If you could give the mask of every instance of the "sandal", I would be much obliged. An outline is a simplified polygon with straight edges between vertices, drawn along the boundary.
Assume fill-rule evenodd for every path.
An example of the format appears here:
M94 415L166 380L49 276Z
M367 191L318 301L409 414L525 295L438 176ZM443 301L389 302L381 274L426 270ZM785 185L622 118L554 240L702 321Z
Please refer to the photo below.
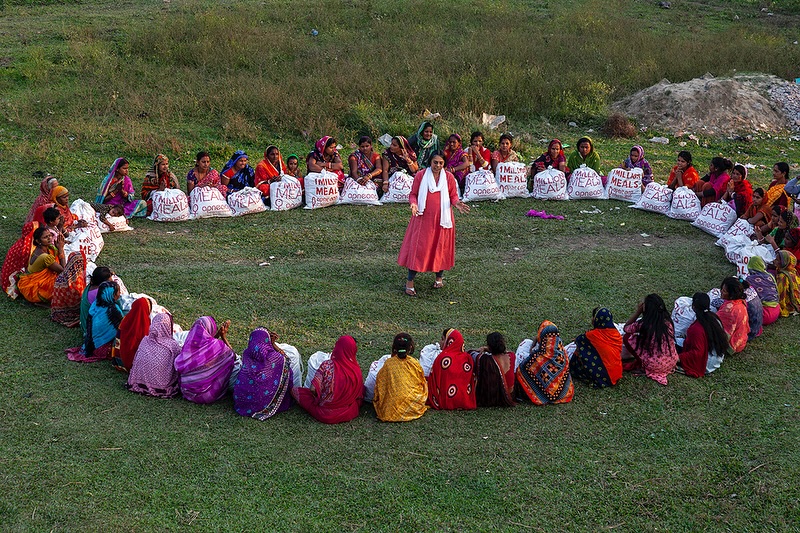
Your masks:
M436 280L433 285L433 289L439 289L443 288L443 279L441 280Z
M414 287L410 287L406 286L404 288L404 292L407 296L411 297L415 297L418 295L417 294Z

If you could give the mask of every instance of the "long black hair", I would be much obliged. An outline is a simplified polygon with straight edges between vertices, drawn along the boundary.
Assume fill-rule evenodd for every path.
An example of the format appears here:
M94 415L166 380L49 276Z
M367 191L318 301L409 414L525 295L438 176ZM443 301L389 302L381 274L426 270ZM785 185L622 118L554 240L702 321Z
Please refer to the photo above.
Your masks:
M725 288L728 294L728 300L743 300L746 298L745 293L745 287L741 281L735 277L726 277L721 284L721 288Z
M692 296L692 307L696 315L696 320L702 326L705 333L710 354L712 352L718 355L727 355L729 348L729 340L720 319L718 315L710 310L710 298L707 293L697 292Z
M670 313L667 309L663 299L657 294L653 293L646 296L644 300L644 307L639 332L639 341L637 344L647 350L652 346L657 346L662 348L667 345L670 341L674 341L673 324Z

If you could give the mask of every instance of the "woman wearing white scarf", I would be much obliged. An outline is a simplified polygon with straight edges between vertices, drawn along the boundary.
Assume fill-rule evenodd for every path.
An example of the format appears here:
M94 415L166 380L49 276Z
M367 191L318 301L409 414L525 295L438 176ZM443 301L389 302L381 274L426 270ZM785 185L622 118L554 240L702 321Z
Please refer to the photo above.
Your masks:
M409 199L412 215L399 253L398 264L409 269L404 292L410 296L415 296L414 279L418 272L435 272L436 278L433 287L437 289L443 287L443 273L454 266L455 250L455 230L451 207L455 207L462 213L469 213L469 206L458 200L458 189L454 176L450 173L443 170L445 162L440 153L432 157L430 167L419 171L415 176Z

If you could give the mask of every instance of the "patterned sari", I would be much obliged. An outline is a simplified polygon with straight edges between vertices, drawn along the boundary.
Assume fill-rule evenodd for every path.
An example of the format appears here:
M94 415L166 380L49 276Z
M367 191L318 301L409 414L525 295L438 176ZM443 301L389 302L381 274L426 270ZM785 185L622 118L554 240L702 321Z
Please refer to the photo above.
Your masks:
M606 308L599 308L593 318L593 328L584 334L577 337L575 341L577 347L570 361L570 372L576 378L591 383L596 388L600 388L615 385L622 376L622 365L621 356L623 343L622 337L614 325L612 313Z
M444 153L445 165L446 168L454 168L464 163L463 159L464 155L468 155L467 151L463 149L461 138L458 134L452 134L451 137L456 137L459 143L458 147L454 150L445 149ZM469 166L464 169L456 171L454 171L453 174L461 189L463 191L466 176L469 172Z
M800 313L800 284L796 272L796 259L794 255L785 250L779 250L776 254L775 265L777 269L777 288L779 296L779 303L781 311L781 317L786 317Z
M10 247L0 270L1 281L0 285L5 293L10 297L16 299L19 295L17 287L17 283L19 276L26 268L29 262L34 232L39 226L38 222L33 221L25 223L22 229L22 236Z
M174 367L174 363L181 350L180 346L173 338L173 323L172 316L167 313L159 313L152 320L148 334L140 343L133 362L128 379L128 389L133 392L160 398L172 398L180 394L179 379L178 374Z
M574 387L569 370L569 360L566 355L557 327L551 321L543 321L539 328L537 336L537 344L530 354L519 366L516 373L517 383L522 392L536 405L566 403L572 400L574 392Z
M26 224L34 220L34 216L39 208L44 205L52 203L51 196L52 189L57 183L57 178L49 175L42 179L40 186L40 193L33 203L24 222Z
M205 404L214 402L222 398L226 393L236 360L236 355L231 347L227 345L225 341L216 337L218 330L216 322L211 316L199 317L191 328L181 352L175 361L174 366L180 377L180 388L184 398L195 403Z
M389 165L388 175L390 176L399 170L404 170L410 174L413 174L406 160L401 156L393 153L389 147L382 153L387 160ZM413 160L417 160L417 156L406 138L402 136L396 136L392 139L397 140L400 146L404 148L409 158Z
M141 191L141 197L147 204L147 213L149 216L152 212L152 193L162 189L179 189L177 178L171 171L163 173L159 173L158 167L163 162L168 161L168 158L162 154L157 154L150 169L146 174L143 183Z
M53 295L55 281L59 274L49 268L52 264L59 264L58 251L55 246L50 246L48 252L40 254L32 263L27 261L26 272L20 274L17 283L17 290L28 302L37 303L49 304ZM36 248L32 243L27 257L31 258Z
M126 218L138 217L142 217L146 216L147 204L145 201L138 201L134 199L135 190L129 176L117 177L117 172L125 158L117 158L112 164L107 175L101 183L96 196L95 202L123 206ZM112 191L114 191L113 196L107 200L106 197ZM121 187L117 190L117 186Z
M445 338L444 347L441 353L436 357L428 377L428 404L436 410L449 410L462 409L469 410L476 409L476 383L472 357L464 349L464 338L458 330L450 329Z
M376 377L373 403L378 419L385 422L401 422L414 420L422 416L427 410L428 387L424 373L418 360L408 355L402 359L396 356L391 356L383 365Z
M86 258L83 251L71 253L62 272L57 275L54 282L53 294L51 300L51 320L67 327L77 327L80 323L80 314L82 294L86 286Z
M722 323L725 332L729 335L731 348L734 353L741 352L746 346L750 329L746 301L739 299L735 300L723 300L723 304L719 308L717 313Z
M791 205L791 200L789 196L785 191L785 184L773 181L766 191L762 205L768 208L771 208L773 204L785 207L788 209Z
M227 187L227 193L238 191L248 187L254 187L255 181L255 172L252 166L247 165L238 171L234 171L234 167L239 160L243 158L249 159L248 155L243 150L239 150L235 152L224 166L222 170L221 175L229 179Z
M432 123L428 121L423 121L419 127L416 133L409 138L409 144L417 152L417 161L420 169L429 167L431 159L435 153L440 151L440 143L437 135L433 133L430 139L426 141L422 136L422 133L429 125L432 129Z
M293 372L284 351L275 344L276 337L264 328L257 328L251 333L248 345L242 355L242 366L233 388L234 410L242 416L250 417L263 421L280 412L288 410L293 403L290 392L293 381Z
M227 195L228 186L221 184L220 176L217 170L211 168L202 179L198 179L194 168L189 171L187 175L187 182L190 182L194 183L195 187L212 187L216 188L221 192L223 196Z
M269 199L270 193L270 183L279 179L287 171L281 154L276 145L269 145L265 151L263 160L258 163L255 169L255 176L254 181L255 187L259 189L265 199ZM268 154L273 148L278 151L278 164L277 169L268 158Z

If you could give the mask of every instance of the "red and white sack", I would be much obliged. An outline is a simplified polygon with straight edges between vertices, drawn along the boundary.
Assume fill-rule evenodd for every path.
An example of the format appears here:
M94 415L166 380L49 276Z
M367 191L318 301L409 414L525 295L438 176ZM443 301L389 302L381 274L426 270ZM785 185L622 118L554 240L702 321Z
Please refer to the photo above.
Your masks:
M564 173L558 170L551 168L545 170L536 174L533 179L533 189L531 196L536 199L545 200L568 200L567 187L567 181Z
M83 251L88 261L95 262L104 245L104 240L100 230L95 223L85 228L79 228L73 229L68 235L64 247L65 257L69 257L73 252Z
M462 201L467 202L471 201L494 200L500 200L505 199L501 189L496 181L494 173L488 170L480 170L469 174L465 178L465 183Z
M81 199L74 200L70 206L70 211L77 219L85 222L90 226L97 226L96 213L93 207L85 201Z
M673 191L666 186L655 182L652 182L647 185L639 200L631 207L638 209L649 211L666 215L669 211L673 194Z
M232 212L233 216L239 216L263 212L267 210L266 206L263 201L260 189L250 187L246 187L228 195L227 202Z
M309 357L307 365L307 375L303 386L306 388L310 388L314 377L317 371L323 362L331 358L331 354L321 351L317 351Z
M495 175L496 181L502 193L505 198L512 198L517 197L526 198L530 196L528 189L527 178L527 167L524 163L518 162L505 162L497 164Z
M754 226L745 219L738 218L728 230L728 231L719 237L715 244L725 249L731 238L742 236L749 238L754 232Z
M283 343L277 343L276 341L275 345L284 352L285 355L289 362L293 376L293 387L301 387L303 384L303 365L301 356L297 348L291 345Z
M305 192L305 209L314 209L327 207L335 204L339 201L338 178L336 174L324 170L320 173L310 173L304 178Z
M694 191L685 186L681 186L674 190L669 212L666 214L671 218L681 220L694 221L699 215L701 211L701 202Z
M735 210L726 203L720 202L712 202L703 207L699 216L691 224L716 237L719 237L728 231L738 218Z
M108 223L108 225L101 220L99 214L96 214L96 223L101 233L113 232L132 231L132 227L128 225L128 221L125 216L113 217L107 215L105 219Z
M594 169L583 165L579 168L574 170L570 176L567 188L567 193L570 199L574 200L585 199L607 199L607 195L601 178Z
M725 257L737 267L737 276L742 277L746 276L749 272L747 266L751 257L757 256L762 258L766 264L773 262L776 257L774 249L768 245L760 245L755 241L751 241L748 235L738 235L733 237L728 238L725 247Z
M675 300L671 317L674 325L674 334L676 338L685 338L687 330L695 320L696 316L692 306L692 297L680 297Z
M189 219L189 204L188 199L185 193L179 189L166 189L163 191L155 191L151 193L151 197L153 210L150 216L147 216L150 220L162 222L184 221Z
M215 187L195 187L191 192L189 196L190 211L188 219L193 220L201 218L222 217L228 217L232 216L231 210L223 194Z
M364 400L369 402L373 401L377 375L384 364L391 356L391 353L383 356L379 359L371 363L367 376L364 382Z
M388 190L380 200L384 203L408 203L414 177L404 171L395 171L389 178Z
M643 173L642 169L637 168L630 170L625 170L621 168L615 168L609 172L607 178L606 191L608 199L615 199L634 203L638 201L641 196L642 192L641 186Z
M298 179L287 175L283 175L280 180L270 184L270 209L276 211L283 211L293 209L301 206L303 201L303 194L302 187Z
M377 187L373 181L369 180L363 186L350 177L346 179L337 204L368 205L382 205L378 198Z
M433 365L436 359L441 352L442 351L438 343L435 343L424 346L420 352L419 359L420 364L426 377L430 374Z

